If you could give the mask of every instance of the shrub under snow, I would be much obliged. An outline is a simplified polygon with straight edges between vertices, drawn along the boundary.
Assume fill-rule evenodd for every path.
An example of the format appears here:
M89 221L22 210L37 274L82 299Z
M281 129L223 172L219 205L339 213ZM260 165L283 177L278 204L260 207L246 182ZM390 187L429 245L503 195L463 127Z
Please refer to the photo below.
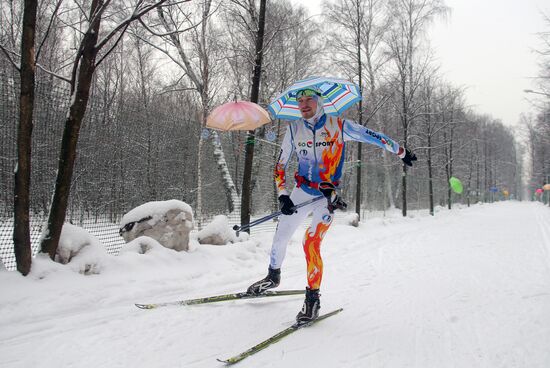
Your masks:
M347 225L357 227L359 226L359 215L356 213L351 213L347 215L346 215L344 219L344 223Z
M240 242L248 239L248 233L241 233L238 238L229 225L227 217L223 215L219 215L214 217L211 223L197 233L197 239L200 244L223 245L230 243Z
M78 226L73 225L66 222L63 226L58 247L56 252L55 261L62 264L71 264L72 268L81 273L86 274L99 273L101 261L107 254L105 249L101 242L97 238Z

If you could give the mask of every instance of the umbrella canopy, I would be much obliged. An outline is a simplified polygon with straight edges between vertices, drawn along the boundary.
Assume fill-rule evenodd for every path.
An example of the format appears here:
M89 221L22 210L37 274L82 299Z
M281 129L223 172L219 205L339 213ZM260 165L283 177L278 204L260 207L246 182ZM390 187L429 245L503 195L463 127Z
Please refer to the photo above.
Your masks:
M213 129L226 131L231 130L253 130L269 122L270 118L268 112L260 106L254 103L246 101L234 101L222 105L215 108L209 116L208 115L206 126Z
M339 115L361 99L361 95L359 87L353 83L342 79L321 77L311 77L296 82L283 92L268 105L268 108L274 117L287 120L293 120L300 119L301 115L296 98L296 92L303 89L310 88L320 91L324 100L324 110L326 114L333 115Z
M450 185L452 189L455 193L460 194L463 192L463 185L461 181L457 178L455 177L451 177L449 180Z

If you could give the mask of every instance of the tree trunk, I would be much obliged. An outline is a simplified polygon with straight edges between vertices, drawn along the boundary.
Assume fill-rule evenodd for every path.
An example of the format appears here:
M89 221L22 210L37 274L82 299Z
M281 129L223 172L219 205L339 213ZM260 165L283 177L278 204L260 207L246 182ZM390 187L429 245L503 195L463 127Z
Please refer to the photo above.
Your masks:
M403 164L402 167L402 214L405 218L407 215L407 165ZM407 117L408 111L404 102L404 112L403 110L404 118L404 125L403 123L404 130L403 134L404 140L404 144L402 148L407 149L408 126L408 121Z
M202 229L202 189L201 191L202 185L202 173L201 175L202 167L202 160L201 158L203 154L202 152L203 150L204 139L202 135L202 130L200 136L199 134L199 139L197 151L197 172L196 207L195 212L196 216L196 220L198 229Z
M48 218L46 231L42 238L41 245L41 252L48 253L52 261L55 256L63 224L65 220L69 197L72 177L77 151L76 151L80 128L86 111L92 79L95 68L95 61L97 54L96 46L99 32L101 17L96 16L96 10L103 5L102 0L93 0L89 17L95 20L83 37L77 77L72 89L72 99L64 129L58 166L58 172L56 180L55 189Z
M402 175L402 214L405 218L407 214L407 165L403 164Z
M357 155L356 178L355 211L359 217L359 221L361 219L361 215L362 183L362 146L361 142L358 142L357 147Z
M14 229L13 236L15 257L18 271L25 276L30 272L32 257L32 251L30 237L30 217L29 213L30 201L31 167L31 150L33 123L34 93L35 83L35 35L37 12L37 0L24 0L23 28L21 48L21 59L20 76L21 80L20 97L20 113L17 137L17 168L15 172L14 199Z
M428 177L429 200L429 209L430 215L434 216L434 200L433 183L432 160L431 137L431 131L428 135L428 141L427 139L428 144L427 153Z
M213 153L216 160L219 172L221 173L223 185L225 190L228 204L228 208L229 212L233 212L238 204L239 200L239 197L232 179L231 174L229 170L222 146L218 134L214 131L212 134L212 139L214 147L214 151Z
M390 169L391 164L388 157L388 152L384 149L382 153L383 155L384 170L385 184L386 192L386 196L388 200L388 204L391 209L395 208L395 203L393 195L392 183Z
M361 219L362 187L362 144L359 142L357 146L357 156L358 164L356 167L356 197L355 210L359 217L359 221ZM358 76L359 89L362 96L362 76L361 41L361 24L362 18L360 12L360 3L356 2L357 29L356 38L357 56L358 70L357 68ZM359 119L358 123L362 126L362 98L358 105Z
M255 135L254 131L247 132L247 138L245 152L245 158L244 167L241 196L241 224L248 224L250 220L251 183L252 167L254 153ZM258 29L255 48L255 60L250 101L254 103L258 103L261 77L261 71L263 56L263 49L265 22L266 4L266 0L261 0L258 24ZM248 228L246 231L251 232Z

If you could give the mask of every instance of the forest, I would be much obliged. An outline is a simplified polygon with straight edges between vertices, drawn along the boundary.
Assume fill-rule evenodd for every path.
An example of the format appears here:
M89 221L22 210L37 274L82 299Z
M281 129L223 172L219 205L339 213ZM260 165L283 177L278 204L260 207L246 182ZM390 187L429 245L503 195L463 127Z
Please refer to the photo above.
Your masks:
M116 224L127 211L148 201L179 199L192 205L199 228L214 215L225 214L238 223L244 195L249 200L251 215L261 215L278 209L272 173L287 122L276 119L254 132L207 130L205 119L216 106L233 100L256 100L263 107L294 81L313 75L339 77L355 82L362 89L363 101L347 111L345 117L390 136L419 157L413 168L405 169L400 160L371 145L348 144L342 196L350 205L350 211L380 211L399 207L405 217L408 210L426 209L434 216L438 205L450 208L456 203L468 204L513 199L535 200L535 190L550 182L550 20L546 32L541 33L539 98L514 129L468 105L464 87L447 82L430 43L430 26L449 15L450 9L443 0L338 0L325 2L321 16L311 16L301 3L284 0L74 0L28 0L20 1L2 1L0 10L0 247L15 250L18 270L26 275L41 232L40 251L53 255L63 221ZM250 176L243 175L247 147L254 152ZM465 187L462 194L452 193L449 178L458 177ZM241 190L248 179L250 192Z

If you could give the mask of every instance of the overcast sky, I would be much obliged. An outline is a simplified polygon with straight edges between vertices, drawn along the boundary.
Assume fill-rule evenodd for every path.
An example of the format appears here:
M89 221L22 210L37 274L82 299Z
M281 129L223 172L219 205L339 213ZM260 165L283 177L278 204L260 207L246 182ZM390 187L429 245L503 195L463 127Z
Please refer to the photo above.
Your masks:
M536 76L538 71L536 54L532 51L541 44L535 33L550 29L543 21L542 12L550 14L549 0L446 0L446 4L451 8L451 15L445 20L439 20L433 26L430 33L431 43L442 72L446 79L455 85L465 87L467 102L478 113L487 113L500 120L507 125L517 125L521 112L529 112L531 108L528 98L537 96L524 94L523 89L536 89L536 85L532 78ZM322 0L308 0L300 3L308 6L313 14L319 13Z

